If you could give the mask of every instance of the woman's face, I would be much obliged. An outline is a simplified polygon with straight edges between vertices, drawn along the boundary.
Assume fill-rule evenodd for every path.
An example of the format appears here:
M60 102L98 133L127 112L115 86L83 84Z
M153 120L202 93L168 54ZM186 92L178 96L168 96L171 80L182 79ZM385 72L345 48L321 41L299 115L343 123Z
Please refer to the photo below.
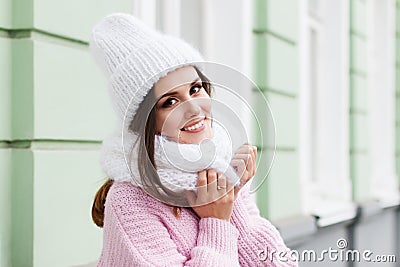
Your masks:
M180 143L197 144L207 138L212 138L211 117L211 101L210 97L202 86L202 82L193 66L186 66L171 72L157 82L154 87L154 93L157 100L156 105L156 130L157 134L161 133L170 140Z

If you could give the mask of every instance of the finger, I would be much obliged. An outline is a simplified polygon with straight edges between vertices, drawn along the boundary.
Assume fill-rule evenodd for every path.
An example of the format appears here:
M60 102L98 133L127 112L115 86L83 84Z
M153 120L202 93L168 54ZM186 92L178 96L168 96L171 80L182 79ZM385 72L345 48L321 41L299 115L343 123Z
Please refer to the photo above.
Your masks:
M258 150L256 146L252 146L255 157L256 159L257 155L258 151L257 153Z
M253 171L252 176L254 176L256 171L257 165L257 160L256 162L257 154L257 148L256 146L252 146L252 151L254 166L254 173Z
M255 166L256 159L257 153L257 147L255 146L253 146L247 143L246 143L240 147L239 148L239 149L235 151L235 154L247 154L251 155L251 159L252 159L254 163L253 166Z
M230 165L235 169L237 175L241 178L243 174L246 167L243 160L234 158L231 161Z
M252 177L248 174L251 174L249 173L244 165L244 161L241 159L236 159L232 161L232 165L238 166L238 170L240 170L236 173L239 175L240 179L239 190L240 188L240 187L247 183L250 179Z
M251 156L248 154L237 154L239 155L235 155L234 160L242 161L241 165L242 165L244 169L250 168L249 167Z
M252 173L254 171L255 165L253 158L251 154L252 153L244 155L243 156L246 166L246 170L250 173Z
M256 158L256 154L257 152L256 147L252 146L251 147L251 153L252 159L254 162Z
M243 187L251 178L251 177L248 171L246 170L245 170L243 175L241 179L240 185L238 186Z
M221 193L225 193L227 188L227 186L226 181L227 181L226 177L221 174L218 174L217 187L218 192Z
M238 159L243 160L245 166L248 171L250 171L253 166L251 158L251 155L249 154L239 154L235 155L234 159Z
M250 153L248 156L248 162L246 168L249 173L249 174L253 173L255 167L254 164L253 156Z
M197 191L198 189L198 195L200 196L204 196L207 192L207 171L205 170L201 170L203 171L198 172L198 181L197 187L198 185Z
M210 169L208 170L207 171L207 190L209 191L213 189L215 189L216 191L217 183L217 174L215 170L214 169Z
M240 146L235 152L236 155L236 153L241 154L250 154L252 150L252 146L250 145L245 144L245 145Z
M249 163L249 167L248 169L250 178L251 176L252 178L255 168L255 162L252 155L250 155Z

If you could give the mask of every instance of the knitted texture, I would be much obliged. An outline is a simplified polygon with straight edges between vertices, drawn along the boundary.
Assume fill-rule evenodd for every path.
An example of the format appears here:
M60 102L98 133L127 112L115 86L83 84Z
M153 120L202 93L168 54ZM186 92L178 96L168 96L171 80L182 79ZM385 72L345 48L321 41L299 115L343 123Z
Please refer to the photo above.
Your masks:
M205 169L214 169L220 173L223 173L233 184L237 184L240 180L238 176L230 165L233 154L229 134L217 123L213 123L213 139L207 139L200 144L181 144L171 141L160 135L156 135L155 150L155 162L157 167L157 171L163 184L173 191L184 190L195 190L198 178L198 172Z
M91 51L99 65L102 66L106 74L109 78L110 88L110 94L114 108L120 121L127 128L134 116L139 105L155 83L169 72L186 65L193 65L203 70L202 63L203 59L198 51L181 39L163 34L149 27L138 19L128 14L116 13L105 17L93 27L90 43L90 47Z
M165 136L155 135L155 150L154 157L157 168L157 172L163 185L173 191L190 190L195 190L197 184L198 172L204 169L212 168L225 175L233 184L237 184L240 180L238 176L230 165L233 153L229 135L224 128L217 123L213 123L213 138L199 144L180 144L168 140ZM103 170L109 178L118 181L126 181L142 187L139 177L138 164L138 157L137 146L133 146L137 137L135 134L130 133L123 136L116 134L103 141L101 152L101 165Z
M145 193L142 189L129 183L114 183L109 192L106 202L104 225L103 248L98 265L102 267L153 266L268 266L297 266L297 262L290 260L288 252L278 260L277 258L260 260L259 255L260 250L276 251L276 256L280 252L287 252L288 250L276 228L268 221L260 216L256 206L249 196L247 184L241 191L234 204L233 212L230 222L214 218L199 218L192 209L182 208L179 219L173 215L172 208L158 201Z

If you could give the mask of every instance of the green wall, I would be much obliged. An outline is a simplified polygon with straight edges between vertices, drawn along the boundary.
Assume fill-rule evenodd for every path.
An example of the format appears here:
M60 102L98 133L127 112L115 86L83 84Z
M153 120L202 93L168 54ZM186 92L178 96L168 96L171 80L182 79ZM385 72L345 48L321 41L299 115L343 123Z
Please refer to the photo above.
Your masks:
M353 184L353 199L357 201L366 200L370 197L371 193L369 188L370 182L367 182L371 179L369 170L370 162L370 152L368 146L369 131L367 122L368 118L367 93L367 81L368 77L367 72L367 44L368 38L366 24L367 26L367 15L366 2L362 0L351 0L350 3L350 91L350 145L350 174Z
M299 113L298 94L299 89L298 56L299 52L298 45L298 1L286 0L257 0L254 7L255 17L253 32L255 49L254 66L254 80L270 104L276 124L276 136L274 138L271 127L265 135L262 147L260 142L257 146L269 155L261 164L266 165L271 158L274 142L276 142L276 151L275 160L270 173L266 180L257 192L257 203L263 216L274 219L282 218L296 215L301 213L301 203L300 194L298 140L299 132L298 111ZM261 119L267 117L263 114L257 114ZM285 200L282 201L282 192L285 192ZM257 175L265 175L265 172L258 172ZM263 105L263 103L256 103L256 105Z
M90 213L92 198L104 179L98 161L100 142L114 128L114 119L107 95L106 82L88 52L88 41L91 28L98 19L113 11L132 12L132 0L100 1L3 0L0 5L0 215L0 266L71 266L94 261L98 258L102 245L102 232L91 222ZM257 199L262 215L272 219L281 219L302 213L299 170L299 92L298 1L288 0L254 0L253 38L254 42L254 79L271 106L276 124L276 137L267 133L257 146L268 155L261 164L268 164L275 141L277 147L275 161L270 174L257 193ZM367 127L368 113L366 87L367 76L366 66L367 50L366 8L364 0L350 0L350 126L350 168L353 185L353 197L357 202L366 199L371 195L368 186L370 159L370 152L367 145L368 132ZM397 173L400 178L400 0L397 0L396 68L397 130L396 155ZM260 99L256 99L256 108L264 104Z
M125 0L109 1L90 1L6 0L0 2L0 122L0 230L0 266L42 266L70 266L92 262L98 259L102 245L102 231L91 222L90 213L93 196L105 178L99 166L99 149L101 141L114 128L114 119L108 97L105 79L88 52L88 42L91 29L96 22L105 15L115 11L132 12L132 1Z
M0 214L2 214L0 221L0 266L10 266L11 262L11 204L10 206L11 200L11 178L10 180L11 172L11 149L7 148L3 146L4 147L0 147Z

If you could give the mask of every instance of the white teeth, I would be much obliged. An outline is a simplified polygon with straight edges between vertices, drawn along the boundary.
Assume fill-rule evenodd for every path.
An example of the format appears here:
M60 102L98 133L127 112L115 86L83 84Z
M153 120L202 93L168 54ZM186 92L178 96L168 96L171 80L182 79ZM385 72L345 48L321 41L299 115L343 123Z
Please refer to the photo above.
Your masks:
M191 131L199 128L204 125L204 120L201 121L194 125L189 127L184 128L185 131Z

